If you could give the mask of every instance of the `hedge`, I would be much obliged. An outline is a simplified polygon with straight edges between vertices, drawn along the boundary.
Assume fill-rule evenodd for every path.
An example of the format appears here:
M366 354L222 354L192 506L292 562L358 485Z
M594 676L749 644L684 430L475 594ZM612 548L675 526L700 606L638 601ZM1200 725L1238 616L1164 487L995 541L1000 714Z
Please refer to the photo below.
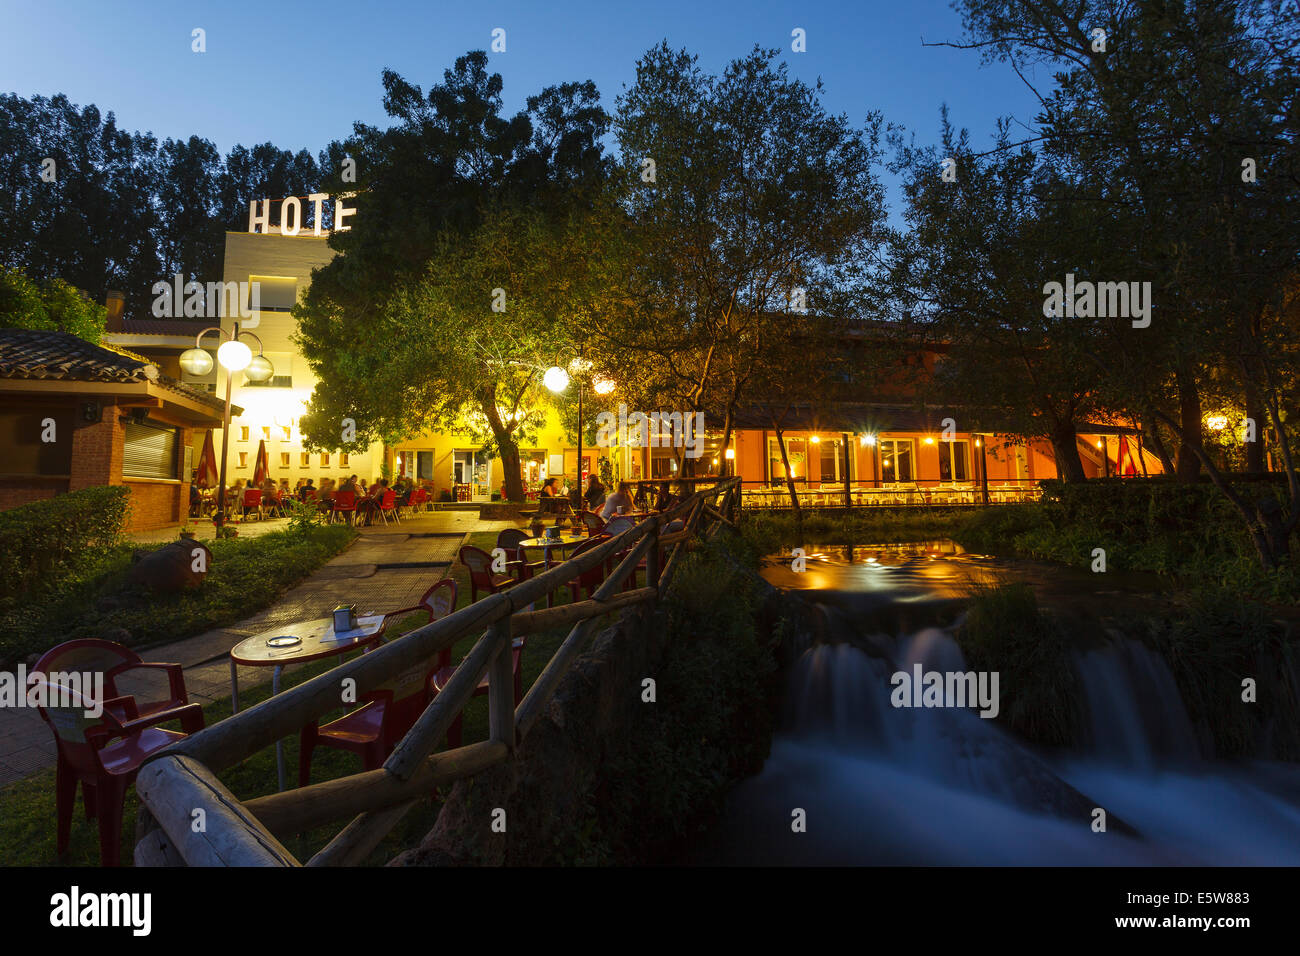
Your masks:
M26 504L0 513L0 606L10 605L17 597L45 594L87 564L96 552L111 545L119 539L127 517L129 491L124 485L89 488Z

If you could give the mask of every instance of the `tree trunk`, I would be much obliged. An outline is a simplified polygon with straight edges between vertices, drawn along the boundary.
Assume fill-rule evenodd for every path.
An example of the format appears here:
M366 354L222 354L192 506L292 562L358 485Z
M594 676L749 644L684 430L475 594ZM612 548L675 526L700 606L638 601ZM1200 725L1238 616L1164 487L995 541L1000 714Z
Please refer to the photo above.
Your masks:
M1086 478L1079 453L1077 441L1077 430L1073 421L1065 421L1055 427L1050 436L1058 470L1058 476L1063 482L1078 484L1085 482Z
M784 468L788 492L792 503L792 507L797 521L801 521L801 510L795 483L792 477L782 429L774 428L776 434Z
M1151 448L1160 460L1163 473L1171 476L1175 471L1174 463L1168 452L1166 445L1159 431L1159 426L1152 416L1148 415L1144 419L1142 424L1145 443Z
M1185 364L1180 363L1176 376L1179 395L1180 433L1181 443L1178 449L1175 470L1178 481L1185 483L1196 482L1202 467L1198 452L1203 451L1201 423L1201 402L1197 386Z
M480 397L480 406L489 423L497 445L504 472L504 480L506 500L525 501L518 446L512 430L502 422L496 406L495 390L489 390Z
M1245 384L1245 408L1247 417L1254 423L1254 440L1245 443L1245 468L1248 473L1263 473L1265 469L1264 443L1263 439L1266 423L1266 410L1257 385L1248 380Z

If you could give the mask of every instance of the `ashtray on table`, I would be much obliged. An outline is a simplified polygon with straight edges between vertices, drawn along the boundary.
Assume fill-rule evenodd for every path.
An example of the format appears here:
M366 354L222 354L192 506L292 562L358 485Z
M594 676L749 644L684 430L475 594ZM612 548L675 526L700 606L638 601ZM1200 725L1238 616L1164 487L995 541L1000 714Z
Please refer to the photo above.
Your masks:
M296 636L288 635L284 635L268 638L266 642L269 647L278 648L292 647L301 644L301 638Z

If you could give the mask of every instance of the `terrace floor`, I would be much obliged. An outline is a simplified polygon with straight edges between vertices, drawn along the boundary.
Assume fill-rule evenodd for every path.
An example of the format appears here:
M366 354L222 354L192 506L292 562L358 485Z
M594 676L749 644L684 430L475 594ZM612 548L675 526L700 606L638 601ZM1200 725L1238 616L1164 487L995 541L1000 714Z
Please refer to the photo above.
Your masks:
M326 617L338 603L356 603L359 615L381 613L413 605L432 583L446 574L467 534L518 526L516 521L481 521L476 511L419 512L398 524L360 528L360 535L350 546L271 605L237 624L178 641L139 650L144 660L181 663L190 700L204 705L230 695L229 650L247 637L290 622ZM55 752L52 733L33 708L0 709L0 787L54 764ZM273 668L239 668L240 692L271 681ZM121 693L139 693L148 699L153 688L166 685L148 683L153 677L118 681ZM240 524L241 536L284 528L284 519ZM131 535L141 543L173 541L179 527ZM202 539L202 526L195 526Z

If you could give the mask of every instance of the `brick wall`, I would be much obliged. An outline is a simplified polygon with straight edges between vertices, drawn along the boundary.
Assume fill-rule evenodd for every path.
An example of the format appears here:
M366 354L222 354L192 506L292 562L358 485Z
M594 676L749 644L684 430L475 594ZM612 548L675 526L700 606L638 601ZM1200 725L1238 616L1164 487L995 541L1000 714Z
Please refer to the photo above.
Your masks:
M0 478L0 510L12 508L34 501L53 497L68 490L68 479L56 478L43 479L39 478Z
M69 490L113 484L116 476L120 481L125 435L125 428L119 421L119 410L115 404L105 402L101 407L100 421L94 423L78 422L74 435Z

